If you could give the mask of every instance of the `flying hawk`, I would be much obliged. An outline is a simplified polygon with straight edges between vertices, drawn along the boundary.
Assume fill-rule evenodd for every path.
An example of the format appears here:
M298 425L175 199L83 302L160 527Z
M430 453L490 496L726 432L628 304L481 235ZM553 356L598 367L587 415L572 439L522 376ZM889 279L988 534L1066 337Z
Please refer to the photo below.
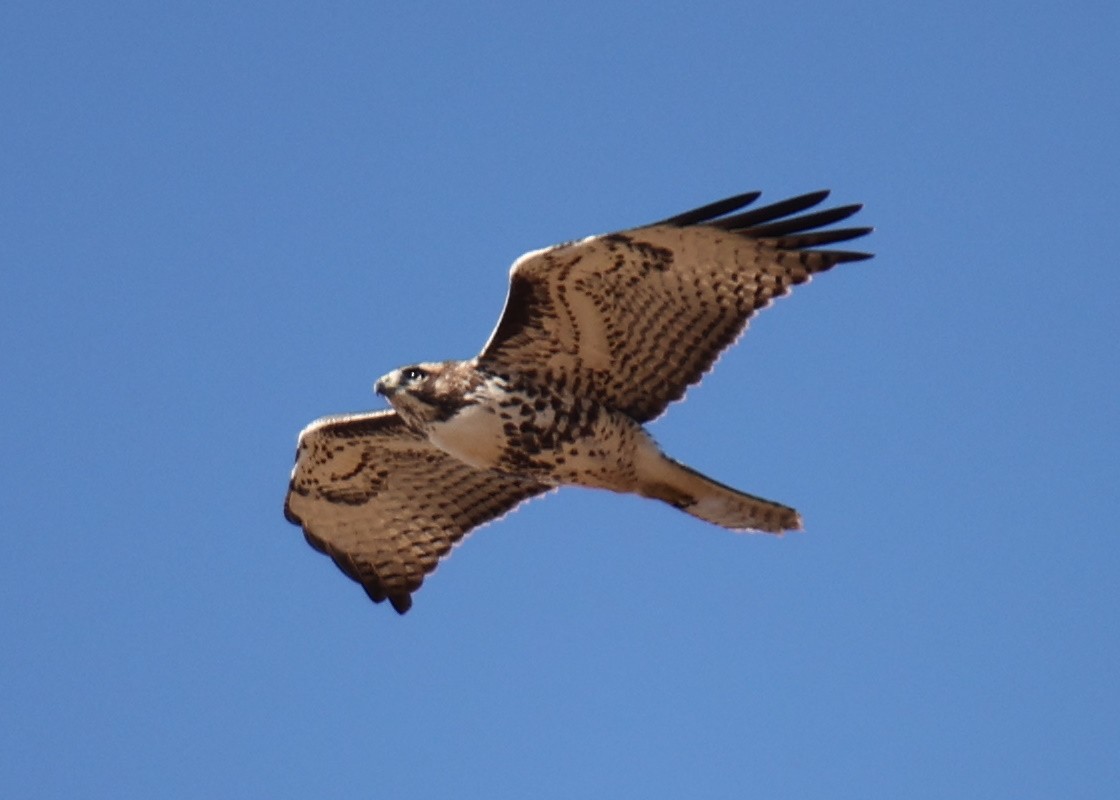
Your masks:
M482 352L471 360L418 363L389 372L374 385L393 410L319 419L301 432L285 507L286 519L303 528L308 543L327 555L377 603L387 599L401 615L412 606L412 594L456 543L478 526L498 518L529 499L563 485L594 487L657 499L701 519L732 530L780 533L802 527L795 509L727 487L664 455L644 427L708 371L720 353L742 333L750 316L813 275L841 263L870 258L870 254L817 248L865 236L871 227L821 229L854 215L860 204L801 214L826 199L827 190L744 211L761 193L741 194L649 225L530 252L513 263L504 311Z

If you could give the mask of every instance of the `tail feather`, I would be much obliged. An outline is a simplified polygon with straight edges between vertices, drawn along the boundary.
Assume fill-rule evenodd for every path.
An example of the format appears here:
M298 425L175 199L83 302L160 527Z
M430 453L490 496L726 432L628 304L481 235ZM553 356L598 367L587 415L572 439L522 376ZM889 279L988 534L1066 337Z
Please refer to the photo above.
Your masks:
M639 492L645 496L661 500L693 516L731 530L749 530L776 533L802 529L801 517L795 509L733 489L663 455L655 475L648 476Z

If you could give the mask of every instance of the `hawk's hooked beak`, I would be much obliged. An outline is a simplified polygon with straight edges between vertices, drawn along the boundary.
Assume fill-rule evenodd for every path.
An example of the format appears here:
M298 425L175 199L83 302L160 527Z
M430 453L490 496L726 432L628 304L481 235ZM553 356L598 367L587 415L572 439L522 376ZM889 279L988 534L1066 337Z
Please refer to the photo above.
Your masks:
M387 381L388 376L384 376L377 380L374 386L375 392L381 396L388 397L392 394L396 387Z

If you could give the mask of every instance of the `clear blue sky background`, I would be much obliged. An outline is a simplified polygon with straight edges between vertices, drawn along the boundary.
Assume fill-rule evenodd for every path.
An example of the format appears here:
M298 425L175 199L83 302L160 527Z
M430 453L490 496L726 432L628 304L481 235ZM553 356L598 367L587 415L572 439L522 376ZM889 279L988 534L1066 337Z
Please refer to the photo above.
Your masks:
M416 3L5 3L0 13L0 408L4 421L0 579L0 793L7 797L199 797L1100 798L1120 796L1120 512L1119 13L1117 3L891 3L500 4ZM471 537L423 588L406 618L370 603L280 513L298 430L318 415L376 408L372 380L404 362L474 355L498 318L511 260L527 249L650 221L743 190L762 189L771 200L825 186L837 202L865 202L875 260L838 268L764 313L705 383L654 426L668 452L727 482L798 506L809 530L783 539L731 535L648 500L564 490Z

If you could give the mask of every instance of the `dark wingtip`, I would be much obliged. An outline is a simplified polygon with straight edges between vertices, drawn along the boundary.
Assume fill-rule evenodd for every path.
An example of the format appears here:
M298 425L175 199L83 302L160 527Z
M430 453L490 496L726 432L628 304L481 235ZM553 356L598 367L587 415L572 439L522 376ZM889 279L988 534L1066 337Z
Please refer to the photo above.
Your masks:
M398 614L403 615L411 609L412 605L412 601L411 594L406 593L389 594L388 598L393 608Z
M807 250L862 237L872 232L872 227L860 227L832 229L826 227L851 217L864 208L862 204L850 204L833 208L805 213L829 197L830 190L819 190L707 222L712 226L750 238L769 240L784 250ZM868 259L871 254L842 251L812 250L827 255L831 264Z
M302 520L294 512L291 508L291 494L295 491L294 484L290 484L289 491L285 498L283 510L285 519L292 524L302 527Z
M831 193L831 189L821 189L800 195L783 202L799 205L806 208L814 206L822 202L829 197Z
M650 224L650 226L663 225L682 227L704 223L748 206L761 196L761 191L751 191L717 201Z
M835 263L847 263L861 261L871 259L875 255L871 253L846 251L828 251L835 261Z

